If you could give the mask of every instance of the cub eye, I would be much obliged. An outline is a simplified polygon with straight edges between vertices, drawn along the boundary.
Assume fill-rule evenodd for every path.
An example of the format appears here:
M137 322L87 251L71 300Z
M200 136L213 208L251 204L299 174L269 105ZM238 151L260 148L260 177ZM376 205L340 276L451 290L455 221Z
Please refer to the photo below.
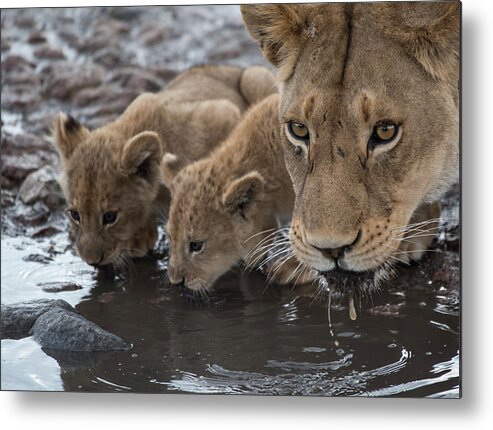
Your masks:
M191 253L197 253L203 250L203 241L191 241L189 244L189 249Z
M109 212L105 212L103 215L103 224L105 225L109 225L115 223L117 219L117 212L115 211L111 211Z
M288 123L288 130L292 137L298 140L302 140L303 141L307 144L309 143L310 137L309 132L307 127L301 123L292 121Z
M374 130L373 128L373 133L370 139L370 146L374 146L380 144L385 144L389 143L397 136L399 129L399 125L391 121L381 121L375 125Z
M69 210L67 211L70 217L75 223L79 223L80 221L80 215L78 211L74 210Z

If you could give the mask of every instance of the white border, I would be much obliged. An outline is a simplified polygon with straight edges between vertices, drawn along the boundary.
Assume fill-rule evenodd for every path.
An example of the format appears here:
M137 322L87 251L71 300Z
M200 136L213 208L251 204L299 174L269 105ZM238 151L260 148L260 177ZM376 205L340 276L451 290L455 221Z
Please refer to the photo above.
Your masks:
M491 223L493 219L493 140L491 133L493 96L492 91L493 2L484 0L463 0L463 243L463 400L301 398L234 396L72 394L68 393L0 393L0 420L5 429L19 429L30 428L38 430L66 427L73 429L109 428L124 429L173 428L216 429L226 428L313 429L424 429L491 429L493 421L493 352L492 317L493 293L491 245L493 241ZM36 6L137 5L136 1L34 1L16 0L15 6ZM140 4L179 4L183 2L144 1ZM14 7L12 1L0 0L0 7ZM194 5L208 2L193 1ZM216 4L229 3L217 0Z

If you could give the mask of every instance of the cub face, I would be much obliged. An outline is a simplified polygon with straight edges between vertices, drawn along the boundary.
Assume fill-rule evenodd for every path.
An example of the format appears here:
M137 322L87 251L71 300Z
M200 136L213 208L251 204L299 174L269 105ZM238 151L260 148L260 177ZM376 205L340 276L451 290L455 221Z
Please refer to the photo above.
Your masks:
M278 68L281 87L280 117L285 161L295 189L296 199L291 231L291 241L298 260L323 273L338 268L357 272L371 270L402 259L400 248L406 227L414 213L421 205L436 201L458 177L458 89L459 7L457 3L443 3L369 4L308 6L292 5L242 6L243 18L252 36L260 41L265 56Z
M123 264L126 257L143 256L153 245L156 238L156 200L161 182L159 164L162 154L162 150L158 135L153 132L143 132L129 139L124 138L116 131L103 128L91 132L70 116L60 113L56 119L54 132L56 145L62 161L61 182L67 204L66 212L72 228L77 252L83 260L92 265Z
M206 158L181 169L175 155L167 154L163 157L162 165L163 177L171 192L171 203L167 225L167 233L170 244L168 273L171 284L180 284L194 291L203 292L209 289L217 279L235 265L251 249L244 241L256 231L258 222L256 207L263 197L264 181L260 173L252 172L225 183L220 179L219 170L226 167L212 165Z

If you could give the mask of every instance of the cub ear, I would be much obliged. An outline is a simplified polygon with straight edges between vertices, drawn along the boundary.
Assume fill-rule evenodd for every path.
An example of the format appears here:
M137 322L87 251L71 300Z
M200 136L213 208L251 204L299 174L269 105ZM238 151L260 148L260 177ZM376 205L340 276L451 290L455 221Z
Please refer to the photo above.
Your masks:
M150 181L158 174L159 165L162 155L162 146L158 134L150 131L145 131L136 135L125 143L121 160L121 164L124 171L131 175L136 175Z
M90 133L88 129L84 127L74 118L70 115L60 112L55 119L53 132L54 136L54 141L61 157L66 160L70 158L74 150Z
M182 160L178 158L175 154L169 153L165 153L161 161L161 171L164 183L169 189L174 178L178 173L184 166L184 164Z
M253 171L233 181L227 188L222 197L222 202L228 212L239 215L245 219L245 213L254 206L256 202L262 200L264 193L265 181L261 174L255 171Z
M291 70L299 55L299 49L297 40L302 36L303 31L307 26L307 9L301 5L293 4L267 4L265 5L242 5L241 10L242 16L247 29L252 37L259 42L262 51L265 58L278 68L285 68Z

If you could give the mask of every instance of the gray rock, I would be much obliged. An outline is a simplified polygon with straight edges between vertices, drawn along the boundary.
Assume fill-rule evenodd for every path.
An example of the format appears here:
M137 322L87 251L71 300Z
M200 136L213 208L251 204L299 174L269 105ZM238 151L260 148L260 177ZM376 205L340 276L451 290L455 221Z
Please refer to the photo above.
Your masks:
M18 303L10 305L1 305L1 319L2 339L9 338L21 338L27 336L32 327L38 318L45 313L54 308L61 309L69 312L74 310L72 306L63 300L40 299Z
M87 320L78 314L59 308L53 308L39 317L31 329L31 333L34 339L44 348L46 348L69 351L98 351L127 350L131 347L119 337L106 331L97 325Z
M51 293L56 293L68 291L76 291L82 289L82 286L76 283L70 282L45 282L37 284L43 291Z
M103 68L99 66L86 64L81 66L64 61L61 61L45 68L40 71L41 75L44 77L43 92L46 96L64 100L69 99L80 90L84 88L95 87L101 84L105 73Z
M26 204L34 204L35 202L42 201L48 208L53 209L58 208L64 201L64 196L57 178L58 174L57 170L52 166L45 166L40 169L29 174L21 185L18 196L21 201Z

